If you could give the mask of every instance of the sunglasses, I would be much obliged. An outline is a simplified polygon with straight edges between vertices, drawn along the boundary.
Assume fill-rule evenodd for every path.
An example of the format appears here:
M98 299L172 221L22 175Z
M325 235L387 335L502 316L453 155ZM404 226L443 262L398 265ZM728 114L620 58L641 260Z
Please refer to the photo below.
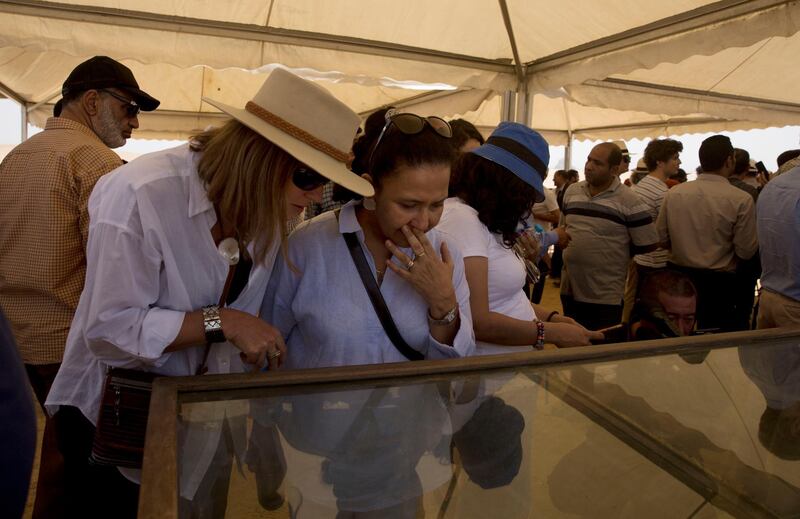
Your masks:
M101 91L106 93L118 100L123 102L126 110L127 116L131 118L136 117L139 113L141 109L139 105L135 101L126 98L117 94L110 90L102 89Z
M298 188L303 191L312 191L326 184L329 180L314 170L304 166L300 166L292 173L292 183Z
M444 138L451 138L453 134L452 129L448 122L441 118L436 116L423 117L412 113L398 113L393 109L387 111L385 117L386 122L381 131L372 149L368 162L371 171L375 153L388 129L393 125L401 132L406 135L413 135L421 133L424 129L426 125L430 126L437 134Z

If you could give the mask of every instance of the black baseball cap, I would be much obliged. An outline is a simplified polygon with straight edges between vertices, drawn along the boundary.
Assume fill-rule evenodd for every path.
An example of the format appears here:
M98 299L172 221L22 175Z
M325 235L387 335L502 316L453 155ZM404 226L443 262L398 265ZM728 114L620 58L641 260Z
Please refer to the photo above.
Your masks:
M112 88L118 88L129 93L140 107L142 111L153 111L159 106L160 101L141 90L130 69L112 58L105 56L95 56L77 66L70 74L62 85L62 97L72 93L80 92L92 89Z

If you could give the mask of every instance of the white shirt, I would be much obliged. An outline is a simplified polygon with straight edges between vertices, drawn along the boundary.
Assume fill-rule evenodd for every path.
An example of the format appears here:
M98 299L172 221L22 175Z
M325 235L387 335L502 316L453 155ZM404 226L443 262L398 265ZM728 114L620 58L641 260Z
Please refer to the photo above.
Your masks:
M90 227L87 248L87 268L85 285L69 332L63 362L46 401L48 410L53 414L60 405L76 406L93 424L97 421L107 366L130 368L171 376L194 375L202 360L204 345L168 353L163 351L177 337L186 313L218 302L229 270L227 262L217 250L210 231L216 222L215 212L196 170L199 154L183 146L147 155L119 168L100 179L89 200ZM279 245L270 248L266 263L253 265L247 285L231 307L254 314L258 311ZM212 346L207 363L209 373L243 372L239 351L228 342ZM196 438L205 446L202 453L213 455L220 435L218 431ZM211 459L202 456L192 460L198 464L192 472L200 479ZM126 471L125 475L137 480L137 471ZM187 438L185 446L196 450L196 444ZM181 478L184 485L192 477Z
M491 233L479 219L477 210L457 198L446 199L442 217L436 228L448 234L457 244L464 258L471 257L484 257L488 259L488 296L489 311L498 313L520 320L533 321L536 317L532 306L523 290L526 280L525 266L512 250L502 245L502 235ZM516 352L531 350L533 346L508 346L476 341L476 353L480 355Z
M284 367L293 369L407 361L387 336L370 301L342 235L346 232L356 232L374 275L373 259L364 245L364 235L355 214L355 203L350 203L341 208L338 224L334 212L325 213L300 225L291 235L288 242L288 258L302 274L295 273L281 259L277 263L262 306L261 316L280 330L286 339L288 352ZM430 359L452 358L470 355L475 350L468 290L461 257L455 245L450 248L455 265L453 282L460 312L460 327L452 346L441 344L431 336L428 323L428 305L410 284L388 269L379 289L396 324L406 343ZM434 249L438 252L445 237L434 228L426 234ZM412 256L411 249L403 249L407 255Z
M544 193L545 197L544 201L533 205L532 212L533 216L537 213L541 214L559 210L556 192L552 189L544 189ZM552 229L555 225L551 222L533 217L533 222L540 225L545 231Z

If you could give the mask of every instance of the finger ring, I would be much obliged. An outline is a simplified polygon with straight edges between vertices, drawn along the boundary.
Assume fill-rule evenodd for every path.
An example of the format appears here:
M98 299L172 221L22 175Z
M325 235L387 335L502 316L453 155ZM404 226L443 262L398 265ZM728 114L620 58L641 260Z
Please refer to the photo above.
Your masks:
M415 262L412 258L406 265L407 270L409 270L414 266Z
M270 354L269 355L268 357L270 360L279 357L281 354L282 353L278 350L276 350L276 351Z
M417 259L425 256L426 254L424 250L422 252L418 253L415 252L415 259Z

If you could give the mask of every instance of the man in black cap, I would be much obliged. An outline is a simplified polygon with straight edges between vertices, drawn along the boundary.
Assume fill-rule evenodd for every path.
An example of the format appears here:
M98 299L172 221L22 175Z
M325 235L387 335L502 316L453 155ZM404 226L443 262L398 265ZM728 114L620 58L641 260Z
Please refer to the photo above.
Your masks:
M122 146L139 124L137 116L140 110L153 111L160 102L140 89L131 71L119 62L99 55L78 65L62 85L62 96L44 130L13 149L0 165L0 265L0 303L10 322L35 395L42 406L61 362L71 321L83 287L86 266L85 251L89 222L87 206L90 193L98 179L124 163L111 149ZM55 432L48 418L45 428L33 517L57 517L63 514L63 462L56 446Z
M124 145L126 140L138 126L138 111L151 111L157 108L160 102L141 90L129 68L106 56L97 56L78 65L67 78L62 87L62 98L53 109L55 117L67 118L82 123L89 128L110 148L116 148Z

